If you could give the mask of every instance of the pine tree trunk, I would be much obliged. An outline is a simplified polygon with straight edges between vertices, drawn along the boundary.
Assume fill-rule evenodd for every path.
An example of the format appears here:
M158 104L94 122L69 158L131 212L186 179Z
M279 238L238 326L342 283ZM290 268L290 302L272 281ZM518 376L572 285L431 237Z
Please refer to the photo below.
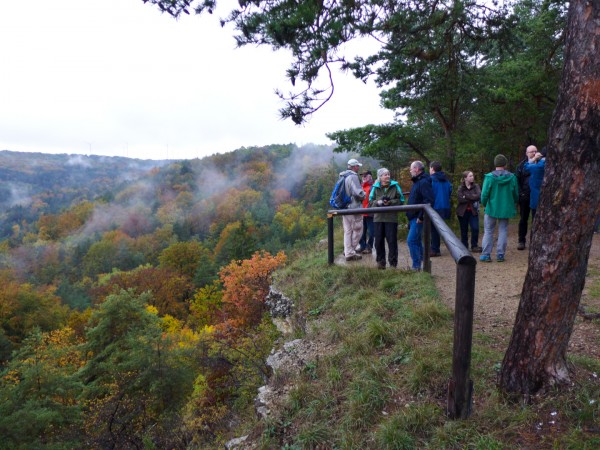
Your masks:
M570 382L566 355L584 285L595 220L599 212L600 190L600 26L600 0L575 0L570 3L565 46L565 62L557 105L550 125L548 153L545 175L536 217L533 224L529 263L511 340L503 362L499 379L500 388L509 393L531 395L550 386Z

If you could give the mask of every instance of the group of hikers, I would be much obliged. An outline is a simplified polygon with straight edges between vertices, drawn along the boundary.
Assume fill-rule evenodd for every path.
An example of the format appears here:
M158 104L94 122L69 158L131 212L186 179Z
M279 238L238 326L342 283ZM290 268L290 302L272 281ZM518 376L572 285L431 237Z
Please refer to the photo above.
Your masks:
M508 159L500 153L494 159L494 170L485 175L482 186L476 183L472 170L463 172L457 195L456 212L460 226L461 240L465 247L469 249L469 229L471 251L480 254L480 262L491 262L494 243L494 231L498 225L498 236L496 244L496 262L505 262L509 219L516 215L518 204L520 215L517 250L525 250L529 216L535 217L545 168L546 149L539 151L531 144L526 150L525 157L517 167L516 175L507 170ZM343 215L344 241L344 254L346 261L356 261L362 259L362 254L370 254L375 250L377 267L384 270L387 264L395 268L398 264L398 246L397 242L398 214L387 210L370 214ZM391 179L390 171L386 168L378 169L374 180L372 171L366 170L359 174L362 163L353 158L347 162L348 169L340 173L340 177L344 177L344 187L350 199L349 209L386 207L405 204L405 197L398 182ZM445 221L450 218L453 187L443 170L440 162L434 161L429 164L429 174L421 161L413 161L410 166L410 173L413 184L408 197L407 205L430 204ZM422 269L424 251L422 239L424 210L420 209L406 212L408 223L407 244L412 262L412 270L418 271ZM431 226L430 257L439 257L441 240L437 228ZM479 215L480 205L484 207L484 227L482 245L478 246L479 234Z

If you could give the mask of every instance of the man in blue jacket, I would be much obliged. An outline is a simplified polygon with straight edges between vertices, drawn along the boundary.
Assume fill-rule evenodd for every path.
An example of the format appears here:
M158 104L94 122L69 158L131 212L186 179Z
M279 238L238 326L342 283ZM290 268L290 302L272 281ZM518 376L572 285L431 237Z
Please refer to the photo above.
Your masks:
M540 193L545 171L546 148L544 147L540 152L536 152L533 158L530 158L528 162L525 165L525 170L530 173L529 183L530 191L530 208L532 215L532 221L534 220L539 200Z
M450 218L451 207L450 204L451 200L452 186L442 169L441 163L437 161L430 162L430 176L434 198L433 208L440 215L442 219L446 220ZM441 255L440 242L440 235L435 226L431 226L431 238L430 257L437 257Z
M529 184L530 174L525 168L525 166L528 162L537 153L537 149L534 145L530 145L526 148L525 157L518 165L515 172L517 178L519 195L519 210L520 218L518 228L518 243L517 250L524 250L526 247L526 240L528 228L528 224L530 213L530 188Z
M424 172L425 167L421 161L414 161L409 168L413 183L408 201L408 205L423 204L434 204L434 196L429 175ZM421 266L423 259L423 245L422 240L423 220L424 210L418 210L416 211L409 211L406 213L409 224L409 230L407 238L407 243L412 261L412 269L417 271L421 270Z

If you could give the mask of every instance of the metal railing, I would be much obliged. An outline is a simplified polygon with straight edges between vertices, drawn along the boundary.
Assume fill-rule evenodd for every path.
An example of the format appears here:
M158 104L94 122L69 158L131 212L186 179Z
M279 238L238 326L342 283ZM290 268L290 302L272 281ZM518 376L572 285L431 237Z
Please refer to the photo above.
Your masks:
M447 412L449 417L455 419L465 419L470 416L472 408L473 383L470 377L470 368L472 344L474 300L475 287L476 260L439 215L429 204L363 208L339 210L329 210L327 214L328 220L328 264L334 264L334 229L333 220L336 216L372 213L395 212L424 210L423 245L424 249L423 270L431 274L430 246L431 228L432 222L456 263L456 281L452 375L448 385Z

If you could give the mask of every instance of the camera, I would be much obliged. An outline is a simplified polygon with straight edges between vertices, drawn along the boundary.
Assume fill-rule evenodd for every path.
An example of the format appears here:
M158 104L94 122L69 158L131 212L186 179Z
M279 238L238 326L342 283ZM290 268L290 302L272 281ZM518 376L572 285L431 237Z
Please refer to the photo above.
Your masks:
M391 199L387 196L384 196L380 199L384 202L389 202L390 200Z

